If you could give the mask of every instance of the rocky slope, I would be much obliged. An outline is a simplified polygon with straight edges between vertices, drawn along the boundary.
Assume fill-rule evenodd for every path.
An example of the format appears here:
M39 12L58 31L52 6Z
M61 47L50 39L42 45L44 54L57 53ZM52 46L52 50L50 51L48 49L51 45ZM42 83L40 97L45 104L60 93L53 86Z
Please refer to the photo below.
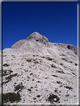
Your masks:
M4 49L3 52L3 101L4 103L25 104L77 104L78 102L78 82L77 77L78 73L77 69L78 65L77 60L78 58L76 54L77 54L77 47L71 45L56 43L50 43L46 37L44 36L43 36L37 32L35 32L30 35L30 36L23 40L21 40L17 42L10 48Z

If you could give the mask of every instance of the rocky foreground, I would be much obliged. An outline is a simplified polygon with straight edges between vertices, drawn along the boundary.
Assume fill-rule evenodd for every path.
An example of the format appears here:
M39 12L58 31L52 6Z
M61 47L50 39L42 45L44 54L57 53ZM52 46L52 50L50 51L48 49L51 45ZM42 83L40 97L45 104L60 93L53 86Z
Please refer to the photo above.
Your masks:
M3 100L4 104L27 104L25 105L32 104L72 104L74 105L78 103L78 66L77 59L78 61L77 51L77 47L76 47L72 45L56 43L50 43L46 37L44 36L43 36L37 32L34 32L28 37L24 40L21 40L15 43L11 48L7 48L3 50L3 95Z

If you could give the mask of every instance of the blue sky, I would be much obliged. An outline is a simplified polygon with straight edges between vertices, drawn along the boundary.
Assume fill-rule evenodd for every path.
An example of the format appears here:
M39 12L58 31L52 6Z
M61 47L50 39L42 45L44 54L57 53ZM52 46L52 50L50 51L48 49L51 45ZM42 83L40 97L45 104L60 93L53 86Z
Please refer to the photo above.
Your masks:
M77 46L77 3L43 3L26 3L28 2L23 3L17 2L19 3L9 3L7 2L2 4L3 20L3 49L8 48L10 48L13 44L22 39L26 39L30 34L34 32L38 32L43 35L47 37L50 43L51 42L56 43L60 43L71 44Z

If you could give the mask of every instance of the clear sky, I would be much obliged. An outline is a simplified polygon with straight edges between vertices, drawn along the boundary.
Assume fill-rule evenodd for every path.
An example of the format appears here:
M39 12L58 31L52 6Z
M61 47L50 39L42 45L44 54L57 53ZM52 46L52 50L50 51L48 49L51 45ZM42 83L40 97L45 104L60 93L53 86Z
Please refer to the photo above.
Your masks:
M50 43L51 42L56 43L60 43L71 44L77 46L77 3L26 3L28 2L23 3L17 2L19 3L3 3L2 7L3 19L3 49L5 48L9 48L15 43L20 40L25 39L32 33L34 32L38 32L43 35L47 37Z

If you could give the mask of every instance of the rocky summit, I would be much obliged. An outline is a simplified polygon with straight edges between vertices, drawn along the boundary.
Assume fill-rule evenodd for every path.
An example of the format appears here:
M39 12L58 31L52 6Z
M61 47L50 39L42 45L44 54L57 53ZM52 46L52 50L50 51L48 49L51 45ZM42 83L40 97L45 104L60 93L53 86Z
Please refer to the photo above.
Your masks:
M7 48L3 50L3 71L2 69L3 80L2 85L3 83L3 103L6 104L24 104L22 105L36 104L45 105L43 104L49 105L53 104L57 105L64 104L69 105L74 104L72 105L78 104L78 72L77 68L78 66L77 59L78 61L77 51L77 47L74 46L69 44L54 43L50 43L46 37L44 36L43 36L37 32L35 32L25 39L21 40L20 40L14 44L13 44L11 48Z

